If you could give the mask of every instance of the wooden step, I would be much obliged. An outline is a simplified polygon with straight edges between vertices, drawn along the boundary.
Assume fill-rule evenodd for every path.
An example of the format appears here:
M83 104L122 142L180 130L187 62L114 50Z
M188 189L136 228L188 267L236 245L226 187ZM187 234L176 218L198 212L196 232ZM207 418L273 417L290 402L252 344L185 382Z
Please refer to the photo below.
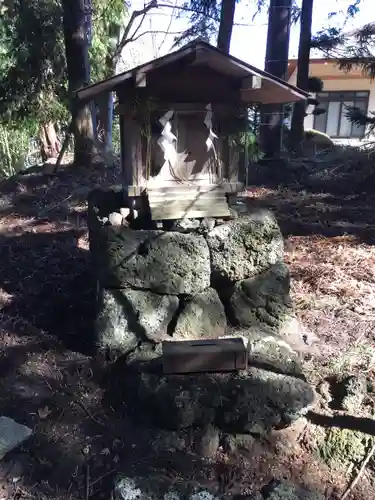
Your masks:
M168 220L191 219L198 219L208 217L227 217L230 215L229 210L225 207L220 207L216 206L211 208L201 209L196 209L192 208L188 210L183 210L179 209L169 210L163 209L163 207L155 207L151 209L152 220Z
M171 183L167 185L161 186L150 186L146 189L149 191L156 192L167 192L172 190L177 191L200 191L205 192L212 191L216 191L225 193L226 189L222 185L218 184L210 184L200 185L184 183L179 183Z
M150 202L150 206L153 202L158 203L172 201L187 201L187 200L200 202L198 201L202 200L206 201L211 200L212 202L219 201L226 201L226 197L224 195L207 193L199 193L195 194L185 193L186 194L179 193L175 193L171 192L166 194L149 194L148 198Z
M174 187L170 189L156 190L152 189L148 191L148 198L151 211L152 220L160 220L190 218L219 217L224 217L230 215L228 203L224 192L219 190L213 190L207 191L194 188L178 190Z

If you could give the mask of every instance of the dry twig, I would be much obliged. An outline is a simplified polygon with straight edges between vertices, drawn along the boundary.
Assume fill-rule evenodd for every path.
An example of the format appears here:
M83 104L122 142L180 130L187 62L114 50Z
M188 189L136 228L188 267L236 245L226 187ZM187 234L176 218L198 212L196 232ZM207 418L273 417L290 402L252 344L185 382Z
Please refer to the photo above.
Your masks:
M90 471L88 463L86 466L85 485L85 500L88 500L90 495Z
M92 491L92 489L93 487L104 479L111 475L115 473L117 469L115 468L112 469L91 482L90 487Z
M342 496L340 500L345 500L349 495L358 482L364 472L365 469L375 452L375 443L374 441L373 445L369 451L357 475L351 483L347 489Z
M94 417L87 408L82 401L78 400L76 400L72 401L83 409L90 419L99 425L103 427L107 427L106 426L105 424Z

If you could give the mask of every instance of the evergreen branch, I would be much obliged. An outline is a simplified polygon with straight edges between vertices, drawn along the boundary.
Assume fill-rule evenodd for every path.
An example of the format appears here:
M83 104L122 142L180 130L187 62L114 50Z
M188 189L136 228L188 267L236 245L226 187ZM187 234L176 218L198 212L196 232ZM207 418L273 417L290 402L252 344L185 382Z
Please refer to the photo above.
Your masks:
M199 38L202 40L209 41L210 34L216 32L216 26L213 21L209 22L203 19L197 22L191 26L186 30L178 37L176 37L174 41L173 48L180 45L181 43Z
M93 8L93 22L99 22L106 18L107 14L111 12L116 2L116 0L109 0L100 13L95 11ZM127 8L126 3L127 2L124 2L124 6L125 10Z
M345 36L346 38L357 37L355 38L367 37L375 35L375 22L372 22L365 25L360 28L356 28L346 33Z
M345 112L345 116L354 124L360 127L364 125L367 129L366 135L371 134L375 129L375 113L371 112L368 116L360 109L354 106L347 106Z
M340 33L336 28L328 28L330 29L320 31L312 38L310 48L313 49L317 49L328 54L343 45L345 41L345 36Z

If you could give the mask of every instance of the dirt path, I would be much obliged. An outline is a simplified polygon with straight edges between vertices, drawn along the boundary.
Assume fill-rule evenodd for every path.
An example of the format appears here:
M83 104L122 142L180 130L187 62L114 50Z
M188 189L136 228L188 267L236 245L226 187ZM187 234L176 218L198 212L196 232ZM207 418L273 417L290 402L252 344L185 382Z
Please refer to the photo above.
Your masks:
M140 428L116 413L105 401L104 369L90 357L90 339L94 286L91 279L84 202L88 192L95 184L112 185L116 172L99 168L91 174L66 171L56 177L42 176L20 178L0 187L0 346L0 412L34 428L34 436L20 448L9 454L0 466L0 498L75 499L108 498L115 472L148 474L155 470L170 477L182 477L216 486L221 484L227 494L250 492L274 477L285 477L320 490L330 499L338 499L364 457L348 455L348 464L336 470L322 454L317 439L324 432L322 425L305 420L285 431L278 431L269 442L261 442L233 462L220 453L216 462L203 462L192 453L158 453L153 447L156 430ZM286 238L287 258L293 278L293 295L298 312L305 325L316 334L319 353L307 357L306 368L311 380L318 385L325 376L345 372L365 372L369 378L373 377L375 360L373 355L375 310L375 251L371 243L375 230L374 199L334 198L328 195L256 189L245 202L262 204L275 210ZM370 463L360 487L352 495L352 500L367 500L372 494L374 463ZM336 418L323 397L314 413Z

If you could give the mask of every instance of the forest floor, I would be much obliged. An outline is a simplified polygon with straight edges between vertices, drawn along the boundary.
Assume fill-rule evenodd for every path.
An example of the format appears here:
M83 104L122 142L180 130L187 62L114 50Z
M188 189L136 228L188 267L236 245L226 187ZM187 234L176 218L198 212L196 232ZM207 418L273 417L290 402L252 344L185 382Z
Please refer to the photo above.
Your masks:
M86 221L86 197L94 186L109 186L118 183L118 166L105 167L99 162L90 170L65 167L56 175L37 173L19 176L0 183L0 413L32 427L34 436L0 461L0 499L109 499L114 476L117 472L146 475L156 471L171 478L181 477L208 485L230 495L256 490L274 478L289 478L294 482L322 492L327 500L338 500L356 475L375 439L374 400L370 391L354 409L344 411L335 404L335 389L344 375L364 376L370 390L375 374L375 194L338 195L299 188L253 188L248 193L248 202L273 208L286 238L286 258L291 270L293 298L301 321L316 335L316 349L304 359L306 374L321 395L315 409L290 428L276 432L268 442L259 443L246 453L230 460L220 455L216 461L204 461L192 453L158 452L152 446L156 430L140 428L106 404L102 368L91 355L90 345L95 287L91 278ZM375 459L368 463L358 484L347 498L353 500L370 500L375 487Z

